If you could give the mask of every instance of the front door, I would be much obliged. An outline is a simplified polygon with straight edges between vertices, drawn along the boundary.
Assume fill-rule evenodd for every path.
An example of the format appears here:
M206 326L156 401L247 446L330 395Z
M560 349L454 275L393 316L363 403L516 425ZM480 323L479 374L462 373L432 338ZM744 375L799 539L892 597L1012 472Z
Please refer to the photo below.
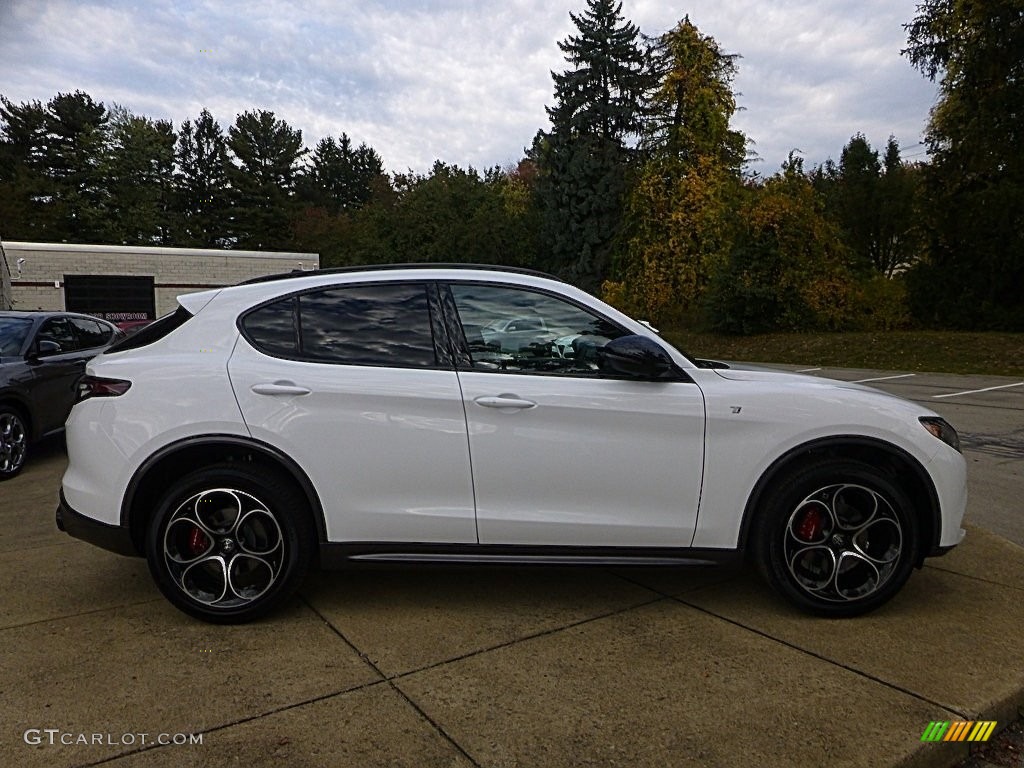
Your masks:
M480 543L497 545L690 546L695 528L703 468L704 405L701 390L681 373L675 380L633 380L601 371L597 350L610 339L629 333L590 309L540 291L492 284L452 283L450 295L464 332L469 359L460 364L459 379L466 409ZM511 326L536 328L533 339L508 330Z

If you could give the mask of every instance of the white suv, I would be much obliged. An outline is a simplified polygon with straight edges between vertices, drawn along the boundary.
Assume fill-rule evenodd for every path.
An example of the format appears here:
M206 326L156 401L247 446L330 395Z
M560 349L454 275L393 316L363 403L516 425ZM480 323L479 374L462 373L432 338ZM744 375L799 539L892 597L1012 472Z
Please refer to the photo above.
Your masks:
M158 587L181 610L208 621L237 622L258 617L290 597L311 565L414 560L447 563L724 564L747 554L781 594L804 609L831 616L856 615L880 606L899 590L915 566L959 543L965 503L965 465L955 431L940 417L916 404L856 385L765 370L739 370L686 357L645 326L572 286L535 273L497 268L403 266L284 275L179 298L180 308L90 362L66 429L69 457L57 517L63 531L114 551L146 557ZM495 343L492 329L523 316L535 319L536 337L518 329L514 345Z

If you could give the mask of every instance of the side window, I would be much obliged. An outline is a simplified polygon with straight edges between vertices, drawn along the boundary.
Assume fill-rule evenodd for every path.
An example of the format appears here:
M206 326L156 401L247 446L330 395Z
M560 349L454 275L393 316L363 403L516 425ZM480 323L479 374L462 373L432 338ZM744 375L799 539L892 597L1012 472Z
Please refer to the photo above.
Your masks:
M355 285L302 294L299 298L301 358L343 364L409 367L432 367L437 364L426 288L426 284L380 284L376 285Z
M82 318L69 318L70 323L74 328L79 340L81 348L87 349L101 346L106 343L110 335L110 331L100 324L99 322Z
M59 351L52 354L60 354L75 351L79 346L68 318L62 317L54 317L44 322L37 336L37 341L50 341L59 345Z
M347 286L309 292L270 303L246 314L241 323L248 340L259 350L269 355L309 361L343 364L400 367L433 367L437 365L426 284L378 284Z
M600 373L598 351L608 341L628 333L609 321L565 300L535 291L502 286L470 284L451 284L451 290L467 342L473 369L522 373L557 373L577 375L592 375Z
M242 326L251 343L262 352L273 356L298 357L298 338L295 317L296 297L289 297L260 307L244 316Z

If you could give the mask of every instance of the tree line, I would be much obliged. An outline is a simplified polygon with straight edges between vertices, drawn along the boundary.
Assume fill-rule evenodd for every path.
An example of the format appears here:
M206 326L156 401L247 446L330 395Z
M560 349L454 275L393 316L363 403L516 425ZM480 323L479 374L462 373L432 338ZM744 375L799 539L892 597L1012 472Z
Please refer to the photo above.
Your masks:
M887 329L911 326L1024 329L1024 203L1020 144L1024 14L1015 0L981 0L968 6L949 0L926 0L907 27L909 62L941 87L926 135L927 162L906 162L895 137L878 149L856 132L834 160L807 170L796 152L770 177L752 171L752 142L731 125L737 106L733 83L739 61L685 17L665 33L649 37L623 16L620 1L588 0L584 10L570 15L576 32L559 43L568 67L554 75L549 129L540 130L516 166L478 170L436 161L428 173L387 173L379 152L342 134L305 147L301 132L265 109L243 112L225 130L207 109L179 126L98 102L81 90L19 105L0 97L0 237L15 240L317 251L324 266L398 262L480 262L530 267L558 274L655 323L695 325L732 333L817 329Z

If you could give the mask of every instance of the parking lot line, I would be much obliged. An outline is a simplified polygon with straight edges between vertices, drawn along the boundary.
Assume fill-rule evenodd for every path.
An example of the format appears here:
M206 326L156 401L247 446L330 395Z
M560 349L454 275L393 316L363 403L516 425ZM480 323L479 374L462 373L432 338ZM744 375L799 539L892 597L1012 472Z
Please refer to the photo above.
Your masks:
M894 375L880 377L868 378L851 382L849 383L863 383L876 381L880 381L904 378L915 376L917 374L911 373L906 374Z
M932 397L937 399L984 392L1009 388L1024 386L1024 381L1012 384L1002 385L972 390L936 395L932 395Z
M820 367L815 367L811 368L801 369L794 372L798 373L805 373L819 371L823 369Z

